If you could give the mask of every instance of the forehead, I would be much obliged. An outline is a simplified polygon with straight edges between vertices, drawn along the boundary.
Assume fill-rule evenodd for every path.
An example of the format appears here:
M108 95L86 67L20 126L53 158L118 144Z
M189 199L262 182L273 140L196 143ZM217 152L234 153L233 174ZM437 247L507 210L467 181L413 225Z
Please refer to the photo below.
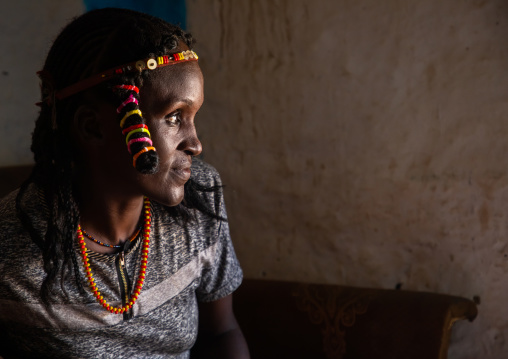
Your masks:
M141 98L145 104L150 103L154 103L158 101L164 101L179 100L187 98L193 101L202 100L203 94L203 76L197 61L192 61L173 65L160 68L152 72L149 77L144 83L140 90L140 94Z

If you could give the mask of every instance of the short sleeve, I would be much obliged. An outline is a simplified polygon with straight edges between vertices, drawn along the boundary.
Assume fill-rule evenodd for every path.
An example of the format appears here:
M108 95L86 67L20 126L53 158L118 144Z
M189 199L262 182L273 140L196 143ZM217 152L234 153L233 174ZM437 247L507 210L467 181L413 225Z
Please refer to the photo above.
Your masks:
M200 285L196 291L198 300L202 302L208 302L220 299L230 294L236 290L242 282L243 274L235 253L229 233L227 222L222 221L220 225L219 238L212 251L211 260L206 262L203 268L202 276Z

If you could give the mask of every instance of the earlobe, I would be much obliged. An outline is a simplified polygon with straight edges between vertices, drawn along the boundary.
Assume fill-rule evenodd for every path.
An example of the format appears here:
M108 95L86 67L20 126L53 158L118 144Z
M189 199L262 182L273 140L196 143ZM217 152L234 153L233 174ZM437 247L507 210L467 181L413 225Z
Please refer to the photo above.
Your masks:
M74 131L76 138L82 143L89 143L99 141L104 138L101 123L99 116L96 110L87 105L79 106L74 115L73 123Z

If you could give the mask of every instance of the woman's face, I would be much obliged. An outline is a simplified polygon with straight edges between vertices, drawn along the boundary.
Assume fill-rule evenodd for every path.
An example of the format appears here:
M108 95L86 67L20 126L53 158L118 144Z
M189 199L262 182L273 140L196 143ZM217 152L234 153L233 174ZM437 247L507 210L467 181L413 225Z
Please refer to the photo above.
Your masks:
M203 89L203 77L197 62L187 62L158 69L151 80L146 82L140 90L140 107L151 135L152 140L159 156L159 169L157 173L152 175L143 175L136 172L137 181L141 193L167 206L173 206L178 204L183 200L184 192L184 184L189 180L191 173L190 169L192 157L200 154L203 148L197 136L194 119L204 100Z
M175 206L183 200L184 192L184 185L190 178L190 169L192 157L201 153L202 147L197 135L194 122L195 116L203 102L203 77L197 62L192 61L155 69L150 79L144 81L144 85L140 87L140 98L139 105L151 134L151 138L159 156L159 169L157 173L149 175L140 174L132 165L132 157L128 152L124 137L121 132L115 106L102 101L98 111L101 130L100 143L96 148L85 144L85 149L88 153L84 172L88 175L95 173L98 179L94 183L98 183L109 196L126 199L142 195L168 206Z

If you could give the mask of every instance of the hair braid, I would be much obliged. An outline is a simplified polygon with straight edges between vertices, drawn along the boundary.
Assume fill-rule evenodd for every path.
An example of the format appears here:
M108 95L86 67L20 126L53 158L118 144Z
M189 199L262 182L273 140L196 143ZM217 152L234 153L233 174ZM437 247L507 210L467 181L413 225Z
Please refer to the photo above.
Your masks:
M121 101L117 109L120 126L125 137L128 150L133 158L134 167L140 172L146 174L156 173L158 167L158 156L153 148L150 133L146 126L146 122L139 108L139 98L137 86L133 85L126 89L125 84L114 86L115 93L117 92ZM153 149L147 151L145 149Z

